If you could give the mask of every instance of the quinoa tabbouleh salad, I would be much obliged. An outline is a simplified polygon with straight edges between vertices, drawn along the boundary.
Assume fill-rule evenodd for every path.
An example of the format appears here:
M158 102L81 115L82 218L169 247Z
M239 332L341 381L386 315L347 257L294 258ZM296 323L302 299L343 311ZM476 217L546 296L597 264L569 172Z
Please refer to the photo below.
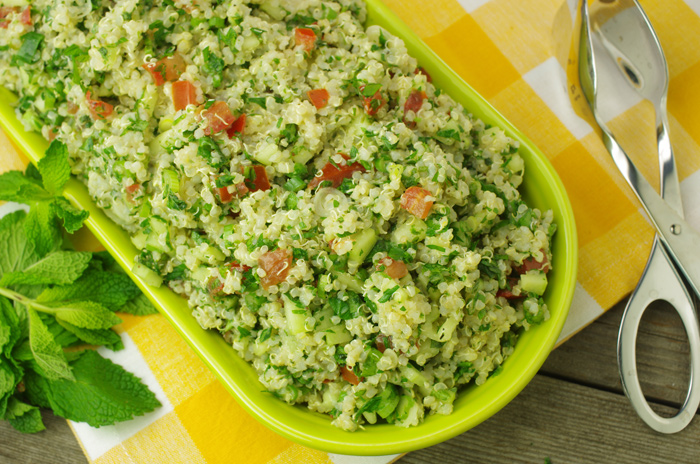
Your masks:
M525 168L516 143L497 127L488 127L432 84L430 77L407 52L403 42L378 26L365 27L365 5L359 0L91 0L5 0L0 10L0 84L20 95L17 114L27 128L68 147L73 174L85 183L96 203L131 236L140 253L133 271L152 285L166 285L186 298L200 326L219 331L237 353L254 367L265 390L287 402L305 404L309 409L332 416L334 425L346 430L383 421L406 427L419 424L427 413L449 414L461 386L480 385L498 372L523 330L550 317L542 298L551 261L550 244L555 228L551 211L543 212L525 205L518 190Z

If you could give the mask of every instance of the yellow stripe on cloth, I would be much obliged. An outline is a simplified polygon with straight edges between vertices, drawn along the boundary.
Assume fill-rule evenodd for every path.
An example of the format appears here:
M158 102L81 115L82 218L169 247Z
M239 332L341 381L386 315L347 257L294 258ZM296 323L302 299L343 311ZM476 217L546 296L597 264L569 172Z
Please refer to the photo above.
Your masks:
M668 103L669 110L678 121L693 138L697 144L700 144L700 85L700 61L681 73L672 80L669 86Z
M487 99L492 97L505 88L520 78L518 72L488 36L470 15L465 15L441 32L425 39L426 44L432 48L452 69L463 77L473 88Z
M651 0L640 0L642 6L649 17L663 47L669 69L669 73L672 79L700 61L700 49L697 38L700 27L700 18L692 10L684 0L667 0L663 1Z
M463 9L456 0L431 0L429 3L424 0L383 0L383 2L397 14L409 27L416 34L423 39L438 34L466 14Z
M136 345L173 406L177 407L181 403L191 398L212 382L215 378L213 374L199 359L182 338L170 325L165 318L159 317L148 318L148 323L137 324L128 331L130 336ZM187 300L182 299L184 306Z
M243 463L266 463L291 453L303 458L295 462L313 464L329 463L327 454L304 449L289 451L295 445L277 435L257 421L250 418L247 412L237 403L229 392L217 381L213 381L175 408L176 413L201 451L207 462L214 463L238 462Z
M201 454L197 445L192 439L187 428L182 423L176 413L171 412L111 449L93 462L97 464L124 464L128 463L171 464L180 463L185 464L204 464L208 462Z
M551 39L552 27L558 7L562 4L561 0L492 0L472 13L475 20L500 51L521 74L525 73L548 59L552 54L552 43Z
M524 80L520 79L492 98L491 103L502 113L507 115L508 120L531 139L535 145L539 147L550 160L577 140L551 110Z

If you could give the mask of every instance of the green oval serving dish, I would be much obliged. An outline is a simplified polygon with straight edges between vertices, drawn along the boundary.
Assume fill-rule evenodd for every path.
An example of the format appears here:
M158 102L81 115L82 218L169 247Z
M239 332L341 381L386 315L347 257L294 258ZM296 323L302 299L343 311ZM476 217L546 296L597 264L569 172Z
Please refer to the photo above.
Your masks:
M545 298L551 314L550 319L524 333L518 341L512 356L505 361L502 372L479 387L470 387L459 393L451 416L431 415L419 426L406 429L388 424L367 426L355 432L346 432L331 426L329 417L308 410L300 406L291 406L264 392L252 367L238 357L218 333L203 330L191 315L185 300L168 289L150 287L130 272L137 252L127 234L104 215L92 201L84 185L74 179L69 180L64 195L76 205L90 212L87 226L151 300L239 403L255 418L274 431L300 444L328 452L351 455L382 455L406 452L440 443L466 431L492 416L516 396L534 376L554 347L566 319L575 288L577 263L577 240L573 212L564 187L556 172L545 156L533 144L455 73L379 0L367 0L368 25L377 24L404 40L409 51L430 74L436 86L448 93L474 115L489 124L503 128L509 136L520 142L520 152L525 161L526 172L521 191L529 204L543 210L552 208L558 229L553 242L553 265ZM5 131L27 154L35 164L41 158L48 144L39 134L25 132L15 116L13 107L16 97L0 87L0 121Z

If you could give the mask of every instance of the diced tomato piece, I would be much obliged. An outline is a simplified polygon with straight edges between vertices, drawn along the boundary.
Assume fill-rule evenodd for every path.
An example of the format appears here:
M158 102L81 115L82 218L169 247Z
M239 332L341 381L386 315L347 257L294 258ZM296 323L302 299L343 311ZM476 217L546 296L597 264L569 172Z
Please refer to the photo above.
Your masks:
M219 280L218 278L212 278L208 284L208 288L210 297L215 298L222 294L224 286L224 282Z
M408 188L401 196L400 206L407 211L420 219L424 219L428 216L434 201L426 199L431 195L429 191L420 187L414 186Z
M219 197L222 203L226 203L230 202L233 198L233 196L230 192L228 188L228 186L224 186L217 189Z
M241 272L245 272L251 268L250 266L244 265L240 263L233 261L227 265L229 269L234 270Z
M137 183L134 183L129 186L125 188L126 195L127 201L128 201L133 203L134 197L137 191L141 188L141 184Z
M32 25L31 12L31 6L28 5L22 13L20 17L20 22L26 25Z
M2 19L6 18L9 14L18 12L19 8L18 7L0 6L0 19Z
M88 104L89 110L94 120L95 119L105 119L111 115L113 111L113 105L107 103L100 100L93 100L91 97L91 91L86 91L86 100Z
M246 120L246 115L247 114L243 113L235 120L227 130L227 133L230 139L236 136L236 135L243 134L244 129Z
M178 80L181 75L185 72L187 64L179 53L175 53L171 56L160 59L155 63L146 63L142 67L150 72L157 86L163 85L165 81L173 82Z
M516 295L512 293L512 288L519 283L519 279L515 277L508 277L508 288L503 289L499 289L496 294L497 297L502 297L511 300L518 299L526 295Z
M422 67L418 67L416 70L416 74L421 74L426 76L426 81L430 83L432 82L432 78L428 72L423 68Z
M542 249L543 257L542 261L538 261L533 257L531 256L523 260L522 265L515 267L514 270L519 274L523 274L531 270L541 270L546 274L550 269L550 264L546 254Z
M295 42L296 46L300 46L307 52L312 51L315 47L316 42L317 38L315 33L312 29L308 28L295 28Z
M357 377L357 375L350 369L346 366L341 366L340 369L341 375L343 379L350 383L354 385L358 385L360 383L361 379Z
M176 111L182 110L191 104L196 104L196 88L191 82L185 80L172 83L172 98L174 107Z
M340 186L343 180L343 179L352 177L353 172L357 171L361 172L365 172L366 170L362 164L358 162L353 163L349 165L345 164L341 165L337 165L329 162L321 169L321 175L313 178L308 184L308 188L314 188L325 181L329 181L332 183L332 187L336 188ZM347 160L347 156L343 155Z
M384 271L390 277L394 279L400 279L408 274L408 270L404 262L397 260L395 260L389 257L385 257L380 260L378 265L379 269Z
M375 343L375 345L378 350L382 353L384 353L387 348L392 348L392 345L391 338L392 337L381 334L376 338Z
M156 86L160 86L164 84L165 80L164 78L163 67L159 62L154 63L146 63L141 66L151 74Z
M261 165L253 165L246 168L242 166L242 170L246 178L245 185L249 191L253 192L259 190L265 191L270 189L271 185L269 181L265 167Z
M228 128L236 119L231 112L228 106L228 104L222 101L217 101L210 107L202 111L201 116L208 121L208 125L204 130L205 135L212 135Z
M321 109L325 107L328 103L330 97L329 92L325 89L314 89L307 92L309 98L312 103L317 109Z
M411 111L415 113L419 111L421 108L424 100L427 96L424 91L420 91L414 90L409 96L406 101L404 105L404 113ZM411 128L414 128L416 124L415 121L411 121L407 120L405 114L403 120L405 125Z
M284 249L279 249L263 254L258 260L258 265L264 270L266 275L260 279L261 285L266 289L271 286L276 285L286 280L287 276L292 265L293 259L292 253L288 250Z
M10 23L10 19L4 19L12 13L16 13L20 10L16 7L9 7L4 6L0 7L0 28L7 28Z
M363 96L365 110L368 115L372 116L376 115L379 110L383 107L386 102L378 90L373 96L369 97ZM360 88L360 93L365 87L363 84Z
M141 184L137 183L134 183L124 189L129 193L134 193L141 188Z
M243 183L238 183L240 184L236 184L236 192L239 197L241 197L245 195L250 192L250 191L247 186Z

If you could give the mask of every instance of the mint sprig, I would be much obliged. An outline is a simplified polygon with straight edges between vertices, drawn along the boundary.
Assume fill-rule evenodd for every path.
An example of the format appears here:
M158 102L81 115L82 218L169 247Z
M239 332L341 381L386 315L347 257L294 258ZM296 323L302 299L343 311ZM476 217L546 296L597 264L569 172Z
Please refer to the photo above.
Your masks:
M65 237L79 229L88 213L78 209L60 194L70 175L66 146L54 140L36 169L30 165L25 172L11 171L0 175L0 200L29 204L29 212L17 211L0 218L0 417L22 432L33 433L44 429L39 408L50 408L59 416L97 426L113 424L151 411L160 405L154 394L135 376L100 355L89 346L103 346L116 350L123 348L122 340L112 327L121 322L116 311L142 315L156 313L154 308L108 254L74 251Z

